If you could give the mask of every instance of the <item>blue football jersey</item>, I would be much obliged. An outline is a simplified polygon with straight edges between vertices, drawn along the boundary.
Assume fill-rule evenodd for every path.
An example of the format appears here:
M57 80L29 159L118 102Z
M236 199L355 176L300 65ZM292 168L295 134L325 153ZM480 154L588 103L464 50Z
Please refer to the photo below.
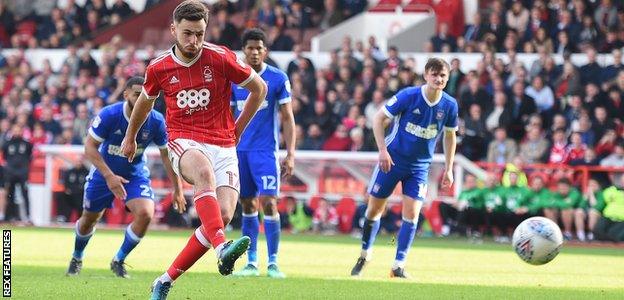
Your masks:
M290 90L290 83L286 74L282 71L274 67L263 63L263 69L257 74L266 82L268 89L266 98L260 106L257 112L243 133L237 148L240 151L247 151L264 150L277 151L278 147L279 121L279 106L291 101ZM245 88L233 85L232 99L231 104L234 108L234 117L237 118L242 111L249 93Z
M457 131L458 115L458 106L456 100L443 91L440 99L430 100L426 98L424 86L419 87L410 87L403 89L390 99L382 109L387 116L394 119L393 127L390 133L385 139L386 144L395 164L408 164L415 168L426 167L431 163L437 139L443 130Z
M146 147L153 141L159 148L166 148L167 142L167 136L165 123L163 115L152 109L147 119L138 132L137 137L137 148L136 155L132 163L128 162L127 158L122 156L120 147L126 132L130 118L125 109L126 102L121 103L117 103L104 107L99 114L93 121L89 129L89 133L93 138L101 143L99 151L105 162L115 174L127 178L133 176L148 176L149 172L145 166L146 159L143 153ZM91 174L97 176L102 176L97 169L93 168Z

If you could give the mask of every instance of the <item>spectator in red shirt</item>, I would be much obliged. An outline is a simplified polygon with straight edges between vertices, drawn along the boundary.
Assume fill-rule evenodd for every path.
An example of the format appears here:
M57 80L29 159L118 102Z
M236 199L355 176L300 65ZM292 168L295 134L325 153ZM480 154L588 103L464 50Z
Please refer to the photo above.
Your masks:
M332 135L327 139L323 145L322 150L345 151L349 151L351 148L351 140L349 136L348 131L345 125L340 124Z
M617 138L616 133L614 129L608 129L605 133L600 139L597 143L595 147L596 154L599 159L601 159L609 155L613 152Z
M548 162L555 164L565 163L565 161L567 154L566 140L565 131L562 129L556 129L553 134L553 142L551 148Z
M587 144L583 143L581 134L578 132L572 132L570 139L570 143L566 149L566 155L564 161L567 163L571 161L580 159L584 157L585 152L587 149Z

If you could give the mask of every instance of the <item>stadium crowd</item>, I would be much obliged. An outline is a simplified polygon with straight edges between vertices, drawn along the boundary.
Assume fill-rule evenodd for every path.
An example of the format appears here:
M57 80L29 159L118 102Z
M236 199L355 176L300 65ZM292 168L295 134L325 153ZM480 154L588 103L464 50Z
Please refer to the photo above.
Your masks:
M490 20L475 28L468 24L464 35L449 43L442 24L439 33L430 41L435 50L470 51L469 47L461 47L461 38L474 37L475 49L483 53L483 58L473 71L461 72L461 59L452 59L447 92L457 99L460 109L459 152L471 160L507 167L507 175L496 172L485 182L488 187L509 186L509 172L521 174L519 184L539 191L539 181L567 196L563 185L574 185L583 190L573 204L538 207L554 219L560 211L567 236L571 238L574 226L589 216L589 230L595 229L591 210L602 211L585 186L580 186L573 173L564 171L522 173L522 165L544 163L554 165L624 167L624 68L621 51L624 25L624 12L608 0L593 3L582 1L535 1L492 1L491 10L481 11ZM0 147L18 135L33 145L33 155L39 155L37 146L47 144L82 144L91 120L104 106L118 101L127 77L143 74L149 61L157 52L152 46L146 46L147 59L139 59L134 46L124 47L121 40L116 39L100 46L103 54L99 64L91 55L91 43L58 45L67 48L67 57L60 69L53 69L48 60L40 66L33 66L26 58L23 50L0 58ZM383 53L373 36L364 41L355 41L346 36L339 49L332 51L328 66L315 66L298 45L293 46L294 58L285 69L292 83L292 103L296 121L297 150L376 151L371 128L372 115L397 91L408 86L422 84L421 68L412 57L400 56L400 49L392 47ZM304 25L303 18L292 24L290 18L300 16L292 11L312 9L298 1L239 1L239 5L258 5L256 21L249 24L272 27ZM486 224L485 217L462 214L467 204L450 203L444 213L449 226L479 230L475 224ZM586 19L596 24L596 38L576 44L577 48L563 47L553 38L572 33L581 35ZM593 177L601 187L615 186L617 192L624 187L621 176L599 174ZM339 14L344 17L360 11L362 1L326 1L325 5L345 5ZM526 42L531 44L539 55L529 66L516 61L516 53L527 49ZM477 207L488 210L514 211L519 205L486 200ZM244 8L231 6L228 1L219 1L213 10L219 20L219 11L231 13ZM582 51L587 56L589 63L576 66L570 59L571 51ZM616 63L607 66L597 64L597 52L609 52ZM59 33L49 32L47 36L37 36L38 47L54 47L51 36ZM502 233L518 222L500 224L501 216L487 220ZM57 14L64 21L73 19L72 11L51 8L50 18ZM498 19L504 29L501 40L492 38L492 23ZM309 26L334 25L332 16L311 19ZM519 8L521 16L530 11L527 26L518 26L515 17ZM618 208L616 214L605 215L610 221L624 222L624 209ZM585 227L576 225L577 239L586 240ZM285 21L274 12L286 8L290 9ZM9 7L0 5L0 19L3 23ZM226 25L212 37L233 33ZM563 54L563 63L556 64L552 54ZM624 196L618 196L613 205L624 206ZM548 21L535 25L532 15ZM503 60L496 52L507 52L509 60ZM579 29L574 31L564 22L573 22ZM511 40L520 41L526 43L508 47ZM111 9L108 20L121 13ZM159 99L156 108L161 111L165 108ZM81 8L88 15L97 10ZM229 39L237 44L236 34ZM93 6L103 1L89 1ZM484 30L481 36L473 30ZM28 42L17 46L33 46ZM123 47L126 55L118 54Z

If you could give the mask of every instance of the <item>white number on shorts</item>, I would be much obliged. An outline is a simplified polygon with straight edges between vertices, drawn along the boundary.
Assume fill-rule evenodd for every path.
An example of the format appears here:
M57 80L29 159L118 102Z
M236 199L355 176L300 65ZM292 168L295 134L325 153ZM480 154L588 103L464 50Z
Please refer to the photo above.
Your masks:
M418 186L419 191L418 192L418 197L424 199L426 197L427 189L427 184L423 183L419 183Z
M261 178L263 182L263 187L265 190L268 189L274 190L277 189L276 185L277 181L275 176L269 175L267 176L262 176Z
M151 188L147 185L142 185L138 186L140 187L142 191L141 192L141 196L148 197L152 198L150 197L152 196L151 192Z

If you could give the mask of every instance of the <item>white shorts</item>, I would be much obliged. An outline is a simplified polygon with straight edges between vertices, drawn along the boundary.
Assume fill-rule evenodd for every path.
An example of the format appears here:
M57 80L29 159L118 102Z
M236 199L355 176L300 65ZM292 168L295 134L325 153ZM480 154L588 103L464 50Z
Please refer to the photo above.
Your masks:
M192 140L179 138L172 141L169 141L167 145L169 158L172 164L173 169L176 174L181 177L180 170L180 158L185 152L191 149L196 149L203 153L210 161L215 172L216 184L217 187L224 186L228 186L239 192L239 174L237 153L235 147L225 148L210 144L197 142Z

